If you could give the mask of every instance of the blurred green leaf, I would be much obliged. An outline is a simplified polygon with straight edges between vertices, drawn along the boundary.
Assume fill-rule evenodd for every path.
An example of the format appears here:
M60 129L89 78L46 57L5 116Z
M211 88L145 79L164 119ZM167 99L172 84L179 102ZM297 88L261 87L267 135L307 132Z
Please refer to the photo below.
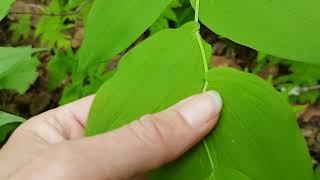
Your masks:
M48 72L49 90L54 91L58 86L63 80L67 79L68 73L69 75L72 71L73 64L75 64L77 60L71 49L70 49L65 52L57 52L55 56L50 60L47 66Z
M59 48L70 48L71 46L71 36L64 32L74 27L74 24L65 23L65 21L66 17L62 16L42 16L39 21L36 27L35 36L40 38L41 44L43 45L47 45L49 49L50 48L58 47ZM60 0L52 0L49 5L45 10L46 13L49 14L53 13L54 14L64 13L64 4L62 4Z
M0 89L13 89L22 94L26 92L29 88L31 84L35 81L38 76L37 67L40 63L37 58L29 58L13 67L7 75L3 76L0 77Z
M21 62L25 60L30 58L33 51L31 47L12 48L10 47L0 47L0 64L1 62L0 71L0 77L6 74L12 67Z
M258 58L258 63L256 67L253 71L255 73L259 73L267 68L275 67L282 72L273 77L273 85L281 91L283 95L285 95L289 101L294 104L298 103L301 104L312 104L316 102L320 97L320 92L318 86L320 79L320 70L319 72L320 66L318 65L313 65L301 62L292 61L285 59L269 55L264 55ZM288 69L284 70L281 69Z
M277 77L277 81L282 82L292 82L296 85L304 86L317 85L320 80L320 66L315 65L311 65L303 63L298 63L294 62L296 63L291 63L291 65L289 65L290 74L282 76L278 78Z
M12 4L15 0L1 0L0 3L0 21L7 15L8 11L10 8Z
M23 118L16 116L0 111L0 145L3 145L8 137L13 131L16 128L22 123L25 121Z
M59 101L59 105L63 105L79 99L82 97L83 97L82 92L82 86L80 84L76 84L70 83L72 84L67 85L64 89L62 93L62 96L60 100Z
M80 61L78 67L80 74L88 67L102 62L106 62L119 53L127 48L147 30L156 20L169 4L173 0L158 0L154 1L146 0L107 0L109 1L101 0L95 0L92 6L86 25L84 41L79 53Z
M24 93L34 81L38 77L37 68L39 61L35 58L31 57L32 53L40 50L33 49L29 47L13 48L8 48L0 47L0 89L12 89L16 90L20 93Z
M167 28L169 28L169 21L172 21L177 22L178 20L178 18L174 10L172 9L177 8L182 6L182 3L178 0L172 0L171 4L170 4L156 21L153 25L149 28L151 32L151 34L153 34Z
M18 18L17 22L11 24L10 27L10 31L12 31L12 40L15 42L17 42L20 38L25 39L26 39L30 36L31 28L31 16L29 15L25 15L21 16L18 16Z
M72 82L71 84L67 85L63 91L62 96L59 102L60 105L62 105L79 99L86 96L90 95L95 94L103 83L112 77L115 71L107 71L106 73L106 64L101 64L97 66L93 66L88 69L88 75L84 84L80 84Z

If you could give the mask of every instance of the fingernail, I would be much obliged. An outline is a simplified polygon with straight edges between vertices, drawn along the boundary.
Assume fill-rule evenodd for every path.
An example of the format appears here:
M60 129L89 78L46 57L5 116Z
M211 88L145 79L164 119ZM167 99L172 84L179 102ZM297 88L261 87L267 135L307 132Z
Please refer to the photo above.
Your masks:
M217 121L217 116L219 115L222 108L222 101L221 97L219 93L215 91L209 91L202 94L194 96L184 101L181 101L184 103L179 103L176 108L190 125L195 128L200 127L211 121Z

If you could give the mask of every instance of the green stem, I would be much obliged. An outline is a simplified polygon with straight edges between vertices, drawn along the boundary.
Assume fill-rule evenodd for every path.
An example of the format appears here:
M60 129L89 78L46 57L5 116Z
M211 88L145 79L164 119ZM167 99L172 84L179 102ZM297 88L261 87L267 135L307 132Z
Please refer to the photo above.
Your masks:
M205 75L208 71L208 69L207 58L205 53L204 46L202 40L202 38L200 34L200 30L199 30L195 32L198 43L200 49L203 62L204 69ZM195 13L195 22L199 23L199 14L200 4L200 0L196 0ZM203 88L203 92L206 92L207 91L208 83L206 80Z
M199 22L199 14L200 4L200 0L196 0L195 13L195 22Z
M201 53L203 63L205 75L208 71L208 69L207 58L205 52L204 47L201 36L199 31L197 31L196 34L196 36L198 43ZM208 81L205 80L205 83L203 88L203 92L206 92L207 90L208 85Z
M196 37L199 47L200 50L203 63L203 64L205 75L208 71L207 57L205 51L204 46L200 32L200 28L199 30L195 32ZM210 165L212 169L212 175L214 175L213 173L214 171L214 167L213 158L210 151L208 144L205 139L201 142L203 142L205 148L209 159ZM195 22L199 23L199 14L200 4L200 0L196 0L195 13ZM204 82L204 86L202 90L204 92L206 92L208 88L208 82L206 79Z

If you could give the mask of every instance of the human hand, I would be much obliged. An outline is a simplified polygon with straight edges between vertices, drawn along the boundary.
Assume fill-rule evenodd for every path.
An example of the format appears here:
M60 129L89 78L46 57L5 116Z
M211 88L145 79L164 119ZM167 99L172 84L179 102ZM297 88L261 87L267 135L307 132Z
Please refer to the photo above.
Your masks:
M168 109L152 115L146 115L128 125L116 130L100 135L92 137L84 137L83 134L90 106L94 98L93 96L87 97L70 104L54 109L32 118L18 128L0 151L0 179L21 180L97 180L144 179L144 174L165 164L176 159L197 143L211 131L217 122L222 105L221 99L218 93L212 91L194 96L180 102Z

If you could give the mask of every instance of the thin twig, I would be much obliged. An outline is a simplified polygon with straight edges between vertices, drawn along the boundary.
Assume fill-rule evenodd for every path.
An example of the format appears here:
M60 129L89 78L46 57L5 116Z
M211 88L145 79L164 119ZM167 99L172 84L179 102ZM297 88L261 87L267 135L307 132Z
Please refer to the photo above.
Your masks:
M306 87L302 87L301 90L305 92L307 91L320 90L320 85L316 85L314 86Z
M41 7L35 5L31 5L31 6L39 9L44 13L28 12L9 12L9 14L20 15L26 15L43 16L69 16L79 14L83 8L90 4L90 2L93 0L88 0L86 1L80 6L75 10L70 12L64 13L45 13L44 9Z
M45 13L45 11L44 7L41 6L36 4L28 4L28 6L38 9L42 12Z
M293 88L289 93L289 95L294 96L298 96L302 94L302 93L306 93L312 91L320 90L320 85L316 85L314 86L306 86L300 87L298 86Z

